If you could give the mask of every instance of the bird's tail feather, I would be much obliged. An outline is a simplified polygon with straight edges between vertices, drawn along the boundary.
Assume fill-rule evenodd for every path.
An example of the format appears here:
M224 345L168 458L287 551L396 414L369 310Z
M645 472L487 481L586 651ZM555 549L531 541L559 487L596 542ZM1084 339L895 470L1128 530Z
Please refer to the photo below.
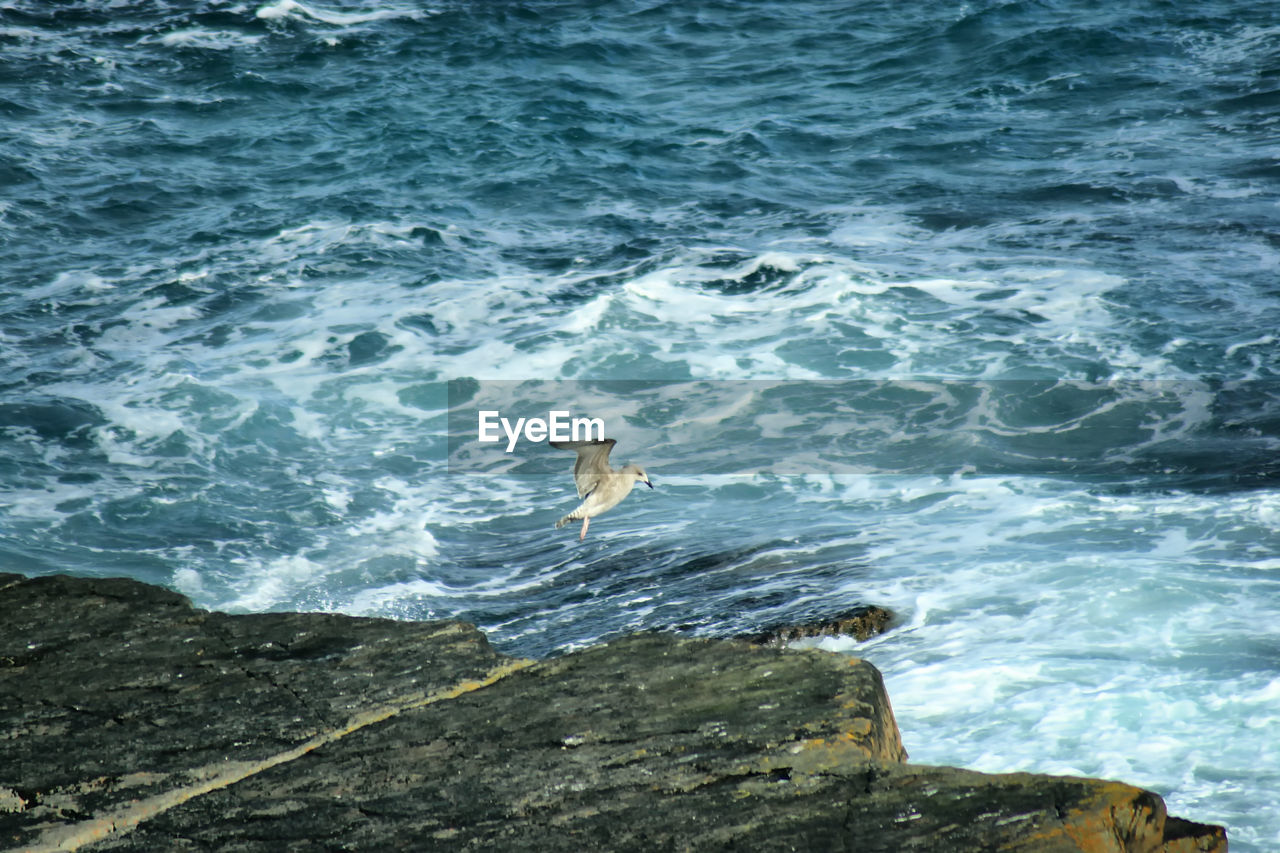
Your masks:
M581 520L585 515L585 510L586 504L585 502L573 511L558 520L554 525L557 529L562 527L571 521Z

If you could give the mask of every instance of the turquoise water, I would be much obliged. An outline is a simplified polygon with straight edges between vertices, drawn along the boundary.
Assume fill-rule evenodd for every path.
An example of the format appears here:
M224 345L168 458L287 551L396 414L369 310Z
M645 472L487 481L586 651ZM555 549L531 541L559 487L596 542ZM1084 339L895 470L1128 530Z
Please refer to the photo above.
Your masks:
M643 627L726 635L778 620L830 615L861 601L894 607L903 624L857 651L884 670L907 748L918 762L1115 777L1162 793L1174 814L1227 824L1235 851L1280 847L1280 288L1279 284L1280 22L1267 4L1034 2L900 5L820 2L169 3L10 1L0 7L0 557L5 570L130 576L180 589L201 605L243 612L294 608L477 621L507 651L540 655ZM526 418L560 406L607 420L617 460L643 462L656 485L593 522L587 541L550 525L575 505L567 453L526 445L515 454L468 455L470 406L488 399Z

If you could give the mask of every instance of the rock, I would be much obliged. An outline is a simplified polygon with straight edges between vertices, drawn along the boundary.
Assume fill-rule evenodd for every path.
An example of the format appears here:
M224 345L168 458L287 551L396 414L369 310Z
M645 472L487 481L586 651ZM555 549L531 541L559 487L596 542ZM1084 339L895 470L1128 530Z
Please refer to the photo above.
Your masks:
M9 813L0 812L0 846L27 838L24 828L51 824L71 831L79 824L135 799L163 795L210 778L211 768L252 767L343 726L350 718L484 678L506 662L472 626L454 622L408 623L325 614L266 614L236 617L196 610L181 595L130 580L51 576L9 585L0 590L0 706L0 789L8 789Z
M316 614L231 616L195 610L180 596L130 581L0 578L0 809L0 846L22 849L166 850L393 849L549 851L568 850L984 850L1225 851L1224 831L1167 817L1159 796L1116 782L1023 774L994 775L908 764L879 672L861 660L820 651L767 648L742 642L640 634L537 663L499 656L472 627L453 622L411 623Z
M1171 816L1167 818L1164 832L1162 853L1213 853L1227 850L1227 841L1225 827L1201 824Z
M797 640L820 637L847 636L862 641L883 633L891 627L895 617L891 611L874 605L863 606L834 617L797 624L783 624L771 626L750 634L742 635L741 639L757 644L778 647Z

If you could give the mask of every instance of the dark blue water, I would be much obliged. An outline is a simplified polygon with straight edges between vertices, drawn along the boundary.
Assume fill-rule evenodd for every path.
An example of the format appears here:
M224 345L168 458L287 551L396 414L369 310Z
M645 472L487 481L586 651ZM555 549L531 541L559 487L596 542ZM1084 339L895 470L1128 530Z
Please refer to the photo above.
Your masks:
M1280 215L1280 19L1263 3L702 3L8 2L0 7L0 566L7 570L131 576L181 589L201 605L239 611L292 608L475 620L509 651L541 655L630 629L678 626L717 635L875 601L898 610L902 626L858 651L884 670L912 758L967 767L1102 775L1154 788L1182 815L1228 824L1234 850L1266 850L1280 843L1280 467ZM586 542L550 524L576 504L567 455L533 446L483 462L449 456L471 437L446 416L451 379L523 417L558 406L607 417L618 460L643 462L657 485L594 522Z

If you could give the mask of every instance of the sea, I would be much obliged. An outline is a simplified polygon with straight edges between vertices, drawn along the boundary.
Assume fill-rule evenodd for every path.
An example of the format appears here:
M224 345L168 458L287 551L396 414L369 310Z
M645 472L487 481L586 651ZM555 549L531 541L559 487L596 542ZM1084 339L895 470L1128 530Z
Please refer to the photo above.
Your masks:
M720 638L880 604L897 614L893 629L866 643L827 639L817 645L871 660L883 673L913 762L1118 779L1159 792L1174 815L1226 825L1233 851L1280 850L1280 6L1255 0L976 0L968 2L845 0L0 0L0 571L131 577L181 591L199 606L237 613L295 610L476 622L508 654L550 656L641 629ZM572 430L617 442L610 461L639 463L651 480L589 526L552 526L577 505L573 452L548 445Z

